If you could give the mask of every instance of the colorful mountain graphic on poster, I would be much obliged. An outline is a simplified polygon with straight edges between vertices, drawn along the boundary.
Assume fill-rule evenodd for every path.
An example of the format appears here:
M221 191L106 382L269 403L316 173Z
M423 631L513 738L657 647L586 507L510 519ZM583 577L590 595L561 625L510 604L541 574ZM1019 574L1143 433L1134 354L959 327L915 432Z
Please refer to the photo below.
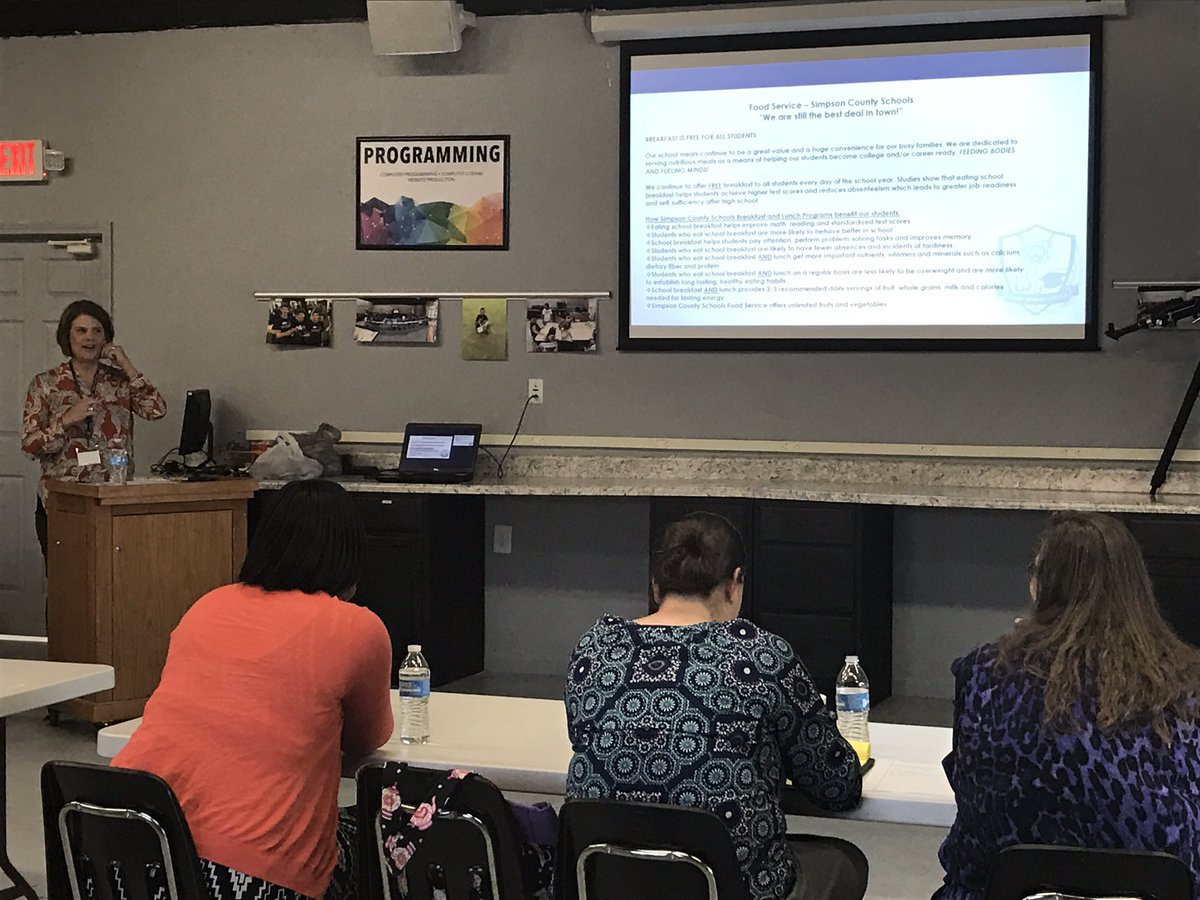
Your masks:
M484 196L469 206L441 201L418 203L406 195L393 205L374 197L359 205L359 240L361 245L380 246L499 246L503 244L504 230L504 201L501 192Z

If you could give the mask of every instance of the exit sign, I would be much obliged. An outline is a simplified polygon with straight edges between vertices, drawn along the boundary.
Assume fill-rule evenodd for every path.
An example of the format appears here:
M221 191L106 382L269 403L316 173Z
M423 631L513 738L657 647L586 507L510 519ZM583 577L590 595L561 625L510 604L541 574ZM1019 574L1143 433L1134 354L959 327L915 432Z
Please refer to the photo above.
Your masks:
M45 181L47 176L44 167L44 142L40 140L0 140L0 182L18 182Z

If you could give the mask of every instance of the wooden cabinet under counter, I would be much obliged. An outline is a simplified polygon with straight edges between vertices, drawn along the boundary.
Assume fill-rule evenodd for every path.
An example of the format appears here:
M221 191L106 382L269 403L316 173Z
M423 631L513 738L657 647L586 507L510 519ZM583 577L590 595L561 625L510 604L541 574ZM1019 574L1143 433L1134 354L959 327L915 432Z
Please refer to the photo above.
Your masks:
M1200 647L1200 520L1196 516L1129 514L1122 518L1140 545L1162 614L1181 638L1194 646Z
M873 703L887 699L892 693L892 509L886 506L729 498L654 498L650 508L650 553L656 549L669 522L700 509L725 516L741 533L748 559L741 615L786 639L808 668L819 690L832 697L835 679L847 653L859 654L870 680Z
M484 669L484 497L477 495L445 493L427 495L407 492L354 490L349 493L362 519L367 537L365 557L354 601L376 613L388 629L393 651L392 682L410 644L421 644L431 668L432 685L436 687L478 673ZM260 490L250 509L251 533L274 490Z

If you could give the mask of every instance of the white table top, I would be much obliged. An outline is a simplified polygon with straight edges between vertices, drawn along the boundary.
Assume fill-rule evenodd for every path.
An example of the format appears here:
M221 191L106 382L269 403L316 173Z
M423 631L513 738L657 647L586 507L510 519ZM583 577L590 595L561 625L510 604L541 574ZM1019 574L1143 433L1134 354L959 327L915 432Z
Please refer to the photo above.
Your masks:
M505 791L562 795L572 750L567 736L565 710L562 701L433 692L430 705L431 741L422 745L404 745L395 737L369 756L374 760L401 760L436 768L464 767L483 774ZM864 778L863 801L859 808L841 816L858 820L948 826L954 821L955 799L941 767L941 760L951 749L951 729L874 723L870 726L875 767ZM141 719L106 727L98 733L97 753L111 758L125 745Z
M12 659L0 659L0 718L114 687L115 676L113 667L107 665Z

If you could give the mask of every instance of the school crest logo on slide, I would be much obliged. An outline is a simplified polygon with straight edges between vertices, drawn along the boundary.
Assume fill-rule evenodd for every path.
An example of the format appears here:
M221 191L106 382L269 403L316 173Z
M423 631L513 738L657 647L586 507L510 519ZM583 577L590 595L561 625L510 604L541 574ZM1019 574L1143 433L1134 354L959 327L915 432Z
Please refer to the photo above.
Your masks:
M1035 313L1064 302L1077 295L1080 287L1070 281L1076 257L1076 239L1074 235L1055 231L1036 225L1018 232L1000 237L999 245L1002 252L1004 287L1000 292L1004 299L1017 303Z

